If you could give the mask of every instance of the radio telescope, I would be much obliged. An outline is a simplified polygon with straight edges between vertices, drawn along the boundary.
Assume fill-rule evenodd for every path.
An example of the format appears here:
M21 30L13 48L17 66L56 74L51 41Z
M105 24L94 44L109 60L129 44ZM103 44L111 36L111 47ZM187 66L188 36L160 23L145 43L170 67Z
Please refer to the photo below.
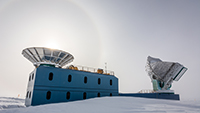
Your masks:
M153 85L153 89L155 92L170 93L174 93L174 91L170 89L173 81L178 81L183 75L187 70L187 68L182 65L178 63L172 62L165 62L157 58L155 58L148 56L147 60L146 69L147 72L151 79L152 85Z
M29 47L31 48L27 48L22 51L23 56L29 60L29 61L33 63L33 65L37 67L41 65L47 65L51 66L62 67L67 64L73 61L74 57L69 53L61 50L53 49L42 47Z

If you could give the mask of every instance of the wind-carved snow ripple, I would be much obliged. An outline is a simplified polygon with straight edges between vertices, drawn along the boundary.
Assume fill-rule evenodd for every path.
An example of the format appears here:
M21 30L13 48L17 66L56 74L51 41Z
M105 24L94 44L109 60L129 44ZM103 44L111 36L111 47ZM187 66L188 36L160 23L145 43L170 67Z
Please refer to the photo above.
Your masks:
M25 107L24 102L26 100L23 99L11 97L0 97L0 110L14 108L21 108Z

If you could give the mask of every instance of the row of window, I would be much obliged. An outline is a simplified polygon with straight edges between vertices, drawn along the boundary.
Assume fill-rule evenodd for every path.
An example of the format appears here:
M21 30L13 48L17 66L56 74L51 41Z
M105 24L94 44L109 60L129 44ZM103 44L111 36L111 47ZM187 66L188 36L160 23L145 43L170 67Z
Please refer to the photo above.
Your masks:
M31 90L30 92L28 91L27 90L26 98L31 98Z
M53 73L51 71L49 74L49 80L52 81L53 79ZM29 77L29 81L31 81L31 78L33 81L34 77L34 73L32 73ZM70 75L68 75L68 82L71 82L72 80L72 76ZM87 83L87 77L84 77L84 83ZM98 84L101 84L101 80L102 79L98 78ZM112 80L110 80L110 85L112 85Z
M48 91L46 95L46 99L49 100L51 97L51 91ZM28 91L27 90L26 98L29 98L30 100L31 96L31 90L30 92ZM70 92L67 92L66 95L66 99L69 100L70 98ZM84 92L83 95L83 99L86 99L86 92ZM100 97L100 93L97 93L97 97ZM112 93L110 93L110 96L112 96Z
M31 81L31 78L33 81L34 77L34 73L32 73L29 77L29 81Z
M52 81L53 79L53 73L51 71L49 74L49 80ZM68 82L71 82L72 80L72 75L68 75ZM87 82L87 77L85 75L84 80L85 85ZM101 82L101 79L99 77L98 79L98 83L100 86ZM110 85L112 85L112 80L110 78Z
M48 91L46 95L46 99L49 100L51 97L51 91ZM66 95L66 99L69 100L70 98L70 92L67 92ZM83 99L86 99L87 95L85 91L83 94ZM100 97L100 93L97 93L97 97ZM110 93L110 96L112 96L112 93Z

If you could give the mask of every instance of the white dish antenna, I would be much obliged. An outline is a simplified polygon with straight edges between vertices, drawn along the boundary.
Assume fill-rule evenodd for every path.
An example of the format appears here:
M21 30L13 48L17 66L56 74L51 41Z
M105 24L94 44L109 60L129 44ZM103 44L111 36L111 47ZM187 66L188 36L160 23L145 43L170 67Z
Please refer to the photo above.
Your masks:
M171 86L173 81L178 81L183 75L187 70L187 68L182 65L178 63L172 62L165 62L157 58L154 58L149 56L147 59L147 61L146 70L151 79L153 85L154 91L160 91L169 90Z
M74 57L69 53L61 50L54 49L43 47L29 47L31 48L27 48L22 51L22 55L26 58L31 62L33 63L33 65L37 67L42 64L53 65L53 66L62 67L67 64L73 61Z

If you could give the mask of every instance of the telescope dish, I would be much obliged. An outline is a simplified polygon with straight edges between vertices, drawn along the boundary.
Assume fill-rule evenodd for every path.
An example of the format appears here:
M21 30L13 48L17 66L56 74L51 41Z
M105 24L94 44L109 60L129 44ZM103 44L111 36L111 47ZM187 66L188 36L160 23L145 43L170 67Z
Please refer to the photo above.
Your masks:
M153 85L154 91L163 90L161 91L168 90L169 90L171 86L173 81L178 81L183 75L187 70L188 69L179 63L173 62L169 62L163 61L157 58L154 58L149 56L147 59L147 61L146 70L151 79Z
M41 64L46 64L53 65L58 67L62 67L67 64L73 61L74 57L69 53L61 50L54 49L43 47L29 47L31 48L27 48L22 51L22 55L26 58L31 62L32 62L34 66L38 67Z

